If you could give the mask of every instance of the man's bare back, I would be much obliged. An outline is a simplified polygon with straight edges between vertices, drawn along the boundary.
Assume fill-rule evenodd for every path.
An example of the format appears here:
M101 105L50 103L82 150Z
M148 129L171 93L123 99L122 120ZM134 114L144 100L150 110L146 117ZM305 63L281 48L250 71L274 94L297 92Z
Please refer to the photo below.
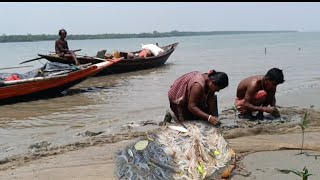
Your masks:
M244 98L248 87L254 87L257 91L262 90L261 84L261 80L263 77L263 75L255 75L257 76L252 76L244 79L240 82L237 88L237 98L242 99Z

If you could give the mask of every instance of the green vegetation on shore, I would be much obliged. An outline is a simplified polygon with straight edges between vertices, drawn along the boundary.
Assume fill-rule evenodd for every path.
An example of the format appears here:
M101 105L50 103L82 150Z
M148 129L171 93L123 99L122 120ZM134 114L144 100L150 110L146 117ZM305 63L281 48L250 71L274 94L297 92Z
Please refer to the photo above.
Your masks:
M219 31L197 32L176 31L166 32L160 32L154 31L151 33L140 33L122 34L118 33L108 34L84 35L86 34L78 35L71 35L73 34L68 35L68 40L75 40L98 39L113 39L134 38L151 38L168 37L189 36L193 36L216 35L239 34L267 33L277 33L298 32L296 31ZM4 34L0 36L0 43L11 42L23 42L42 41L55 40L60 36L56 35L43 34L39 35L33 35L29 34L25 35L8 35Z

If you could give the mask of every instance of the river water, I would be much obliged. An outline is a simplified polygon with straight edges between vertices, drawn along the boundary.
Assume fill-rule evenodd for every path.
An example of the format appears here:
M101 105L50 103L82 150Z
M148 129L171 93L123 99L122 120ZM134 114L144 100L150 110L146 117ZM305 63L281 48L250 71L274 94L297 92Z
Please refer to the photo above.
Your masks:
M286 82L278 87L277 97L282 101L286 97L304 96L300 92L306 92L319 89L320 81L320 33L314 32L299 32L295 33L279 33L257 34L177 37L161 38L127 39L93 40L78 40L68 41L70 49L83 49L77 54L86 55L95 55L98 50L105 49L110 53L117 50L126 51L140 50L140 44L157 43L164 45L179 42L178 47L172 54L164 66L152 69L114 75L110 75L90 78L66 91L65 95L55 98L0 106L1 115L0 122L0 159L27 151L29 146L37 142L46 141L56 144L65 144L78 140L76 134L87 130L112 132L121 130L121 126L126 123L150 120L159 122L163 119L168 103L167 92L174 80L185 73L196 70L206 72L212 69L226 72L229 77L229 86L218 93L219 111L232 107L237 85L242 78L257 74L265 74L270 68L277 67L283 70ZM46 54L54 50L54 41L6 43L0 44L0 53L2 57L0 67L8 67L17 66L22 61L35 58L37 53ZM41 66L46 60L40 60L24 65L32 65L33 67L9 70L2 70L2 72L17 72L22 73ZM294 106L295 105L308 104L308 102L294 101L294 97L288 104L278 101L282 105ZM315 98L319 99L320 91L315 91Z

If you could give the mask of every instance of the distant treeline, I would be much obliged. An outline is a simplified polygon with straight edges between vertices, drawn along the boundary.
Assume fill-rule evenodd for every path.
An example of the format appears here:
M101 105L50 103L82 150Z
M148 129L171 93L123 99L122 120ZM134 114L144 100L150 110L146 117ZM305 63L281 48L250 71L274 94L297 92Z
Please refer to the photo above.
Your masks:
M182 32L178 31L164 32L160 32L154 31L151 33L142 33L134 34L136 33L126 34L121 34L117 33L109 34L83 35L73 35L71 34L67 36L68 41L69 40L75 40L98 39L112 39L135 38L154 38L166 37L189 36L193 36L216 35L239 34L265 33L277 33L282 32L280 33L293 32L298 32L296 31L220 31L198 32ZM0 38L0 43L11 42L24 42L41 41L57 40L60 37L57 35L41 34L43 35L33 35L29 34L25 35L7 35L3 34Z

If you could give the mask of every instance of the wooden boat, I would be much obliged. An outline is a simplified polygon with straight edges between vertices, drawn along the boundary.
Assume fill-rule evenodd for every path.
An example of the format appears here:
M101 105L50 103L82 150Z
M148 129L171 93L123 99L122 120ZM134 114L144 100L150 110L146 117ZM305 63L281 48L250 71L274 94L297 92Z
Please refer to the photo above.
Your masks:
M120 57L124 57L124 59L120 62L106 69L100 73L98 75L116 73L120 73L139 70L152 68L161 66L162 65L167 61L170 56L174 51L178 45L180 43L175 43L162 47L161 48L165 51L157 56L152 56L144 58L145 57L137 57L129 59L126 56L127 53L123 52L120 52ZM50 55L37 54L41 57L39 58L44 58L52 62L70 63L71 62L71 57L68 58L70 59L60 57L56 55L48 54ZM100 62L104 60L103 58L86 56L79 56L77 58L80 64L89 62L94 63ZM141 50L132 52L130 53L135 54L141 52Z
M13 103L21 101L27 101L41 98L45 98L54 96L71 87L83 81L89 77L93 76L106 68L111 66L121 61L124 58L120 58L109 61L106 61L95 64L88 64L77 66L70 66L74 68L55 70L48 72L42 73L40 77L38 76L30 78L16 80L4 81L0 81L0 104L6 104ZM41 72L42 68L35 70L35 72Z

